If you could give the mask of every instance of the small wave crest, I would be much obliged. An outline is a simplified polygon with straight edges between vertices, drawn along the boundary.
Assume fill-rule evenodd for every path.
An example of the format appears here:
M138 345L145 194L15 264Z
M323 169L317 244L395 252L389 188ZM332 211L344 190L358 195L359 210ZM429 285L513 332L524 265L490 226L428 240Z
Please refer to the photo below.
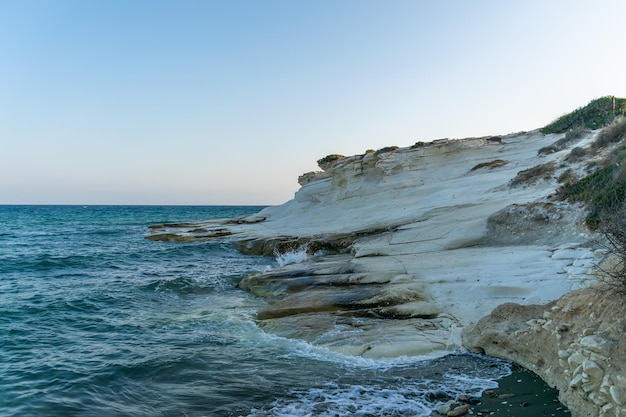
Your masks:
M275 258L280 267L287 265L301 263L305 261L309 258L306 246L301 248L281 253L275 252Z
M455 399L460 395L480 396L484 390L498 388L498 379L510 375L511 369L509 362L467 353L453 353L438 358L416 357L408 357L381 359L370 359L355 357L348 357L330 352L323 353L321 348L302 349L303 346L297 346L294 353L302 355L319 364L331 362L343 370L334 380L315 387L290 390L263 409L252 409L248 416L260 416L283 417L300 415L307 416L328 416L351 415L396 417L404 416L417 417L430 416L437 406L438 402Z
M312 256L323 256L326 252L322 250L317 251L311 255L309 249L308 245L305 244L296 249L289 250L282 253L275 249L274 256L280 267L291 264L296 264L304 262Z
M278 417L297 416L309 416L313 415L323 417L354 415L400 417L425 417L431 415L431 410L421 399L418 394L414 392L408 387L404 389L389 389L379 386L372 386L354 385L344 386L331 385L321 388L317 388L295 393L297 397L294 401L279 401L269 410L269 415Z

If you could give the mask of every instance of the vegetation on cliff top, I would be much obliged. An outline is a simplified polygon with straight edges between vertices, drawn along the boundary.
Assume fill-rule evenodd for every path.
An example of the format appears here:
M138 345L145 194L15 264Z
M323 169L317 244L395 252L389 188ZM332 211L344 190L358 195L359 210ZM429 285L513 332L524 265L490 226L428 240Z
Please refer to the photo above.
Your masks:
M591 148L595 150L603 148L612 143L620 143L604 157L598 168L578 181L565 184L560 191L561 197L572 201L581 201L587 203L590 208L590 213L586 220L588 227L596 229L609 220L614 213L620 210L625 203L626 197L626 118L618 117L612 124L601 131L595 142L591 144Z
M316 161L318 165L321 169L325 169L330 163L340 159L342 159L346 157L344 155L336 154L330 154Z
M577 109L570 113L563 115L540 130L545 134L554 133L564 133L572 129L578 129L582 128L591 129L596 129L604 127L610 124L617 115L626 115L626 99L612 96L606 96L593 100L585 106Z
M507 161L499 159L491 161L480 163L474 166L470 171L474 171L479 169L486 168L492 169L500 167L505 165L509 162Z
M531 184L543 179L544 180L550 179L554 173L557 168L555 161L551 161L546 163L518 172L515 178L512 179L509 183L510 187L514 187L527 184Z

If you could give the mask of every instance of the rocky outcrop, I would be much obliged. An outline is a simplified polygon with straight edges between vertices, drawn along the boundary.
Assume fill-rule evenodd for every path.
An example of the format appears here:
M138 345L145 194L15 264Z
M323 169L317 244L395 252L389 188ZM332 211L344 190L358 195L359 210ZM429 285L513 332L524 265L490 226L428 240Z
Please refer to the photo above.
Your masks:
M555 198L562 181L583 176L589 164L602 158L601 152L585 152L585 158L570 158L572 149L589 149L598 132L581 131L576 135L545 135L536 131L491 138L445 139L404 148L387 148L357 156L325 158L319 166L325 171L306 173L298 179L302 186L291 201L242 218L153 226L148 239L167 241L228 239L242 252L276 257L278 265L269 270L243 278L238 286L266 300L255 319L261 328L277 335L301 339L346 354L377 357L384 356L440 354L464 347L511 360L531 369L560 390L562 400L578 416L626 416L625 338L626 322L622 313L623 300L585 287L595 284L594 266L604 254L595 250L594 235L584 225L584 207Z
M503 304L477 323L466 328L462 335L464 344L468 349L511 360L535 372L550 385L558 389L561 401L569 406L574 416L583 417L595 416L606 417L626 416L626 317L623 313L624 297L609 291L587 288L567 294L555 301L542 305L523 306L515 303Z
M356 156L324 158L319 166L325 171L306 174L299 178L302 186L291 201L247 217L186 224L153 226L150 239L183 241L227 238L242 252L277 257L280 265L263 273L244 278L239 286L268 301L257 314L258 325L270 332L301 339L342 352L367 356L418 355L440 353L461 348L460 329L475 322L504 302L525 304L546 303L594 279L590 269L595 255L588 243L593 236L584 228L582 208L554 200L558 176L567 169L573 172L584 168L566 160L568 146L547 155L537 152L565 135L544 135L536 131L492 138L446 139L404 148L390 147ZM570 142L569 146L586 147L594 137L593 132Z

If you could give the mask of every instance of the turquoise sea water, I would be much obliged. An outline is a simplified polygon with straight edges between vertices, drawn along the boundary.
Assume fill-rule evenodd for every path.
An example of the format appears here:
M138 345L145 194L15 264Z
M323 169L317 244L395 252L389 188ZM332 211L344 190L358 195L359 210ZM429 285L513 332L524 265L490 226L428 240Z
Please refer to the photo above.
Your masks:
M302 342L265 334L254 323L254 315L264 302L235 287L245 274L277 266L273 258L246 256L235 251L227 242L181 243L152 242L144 238L151 224L237 216L258 211L261 207L0 206L0 416L428 416L437 396L477 392L497 385L492 381L511 372L507 363L470 355L452 355L437 359L407 358L376 360L340 356Z

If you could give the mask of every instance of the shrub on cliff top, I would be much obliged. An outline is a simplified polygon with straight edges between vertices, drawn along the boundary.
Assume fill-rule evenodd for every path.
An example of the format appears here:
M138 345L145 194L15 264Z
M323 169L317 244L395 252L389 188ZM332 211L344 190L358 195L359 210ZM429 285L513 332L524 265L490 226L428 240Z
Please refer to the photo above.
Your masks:
M554 153L559 151L561 150L556 144L552 144L547 146L543 147L538 150L538 156L541 156Z
M545 134L554 133L563 133L573 129L583 128L596 129L609 125L616 116L626 114L626 99L607 96L593 100L588 104L560 117L540 130Z
M474 166L470 171L474 171L483 168L489 168L491 169L503 166L507 164L508 162L504 160L497 159L492 161L480 163Z
M568 169L562 173L561 174L556 181L560 184L571 184L575 183L578 179L577 175L575 173L572 169Z
M328 165L330 163L339 159L346 158L342 155L336 154L330 154L322 158L317 161L318 166L320 166L320 168L324 169L324 166Z
M387 146L389 147L384 147L376 151L375 152L376 155L380 155L380 154L393 151L399 149L399 147L397 146Z
M548 179L552 176L556 169L556 164L552 161L547 163L543 164L518 172L515 178L510 181L510 186L513 187L523 184L530 184L536 182L541 179Z
M574 162L582 160L587 154L587 150L583 148L579 147L574 147L566 157L565 160L570 161L574 161Z
M606 127L601 131L596 139L592 144L592 148L596 149L604 147L610 144L619 142L626 138L626 119L623 117L618 117L612 124Z
M626 199L626 146L620 146L607 156L600 167L578 181L565 185L560 191L561 197L571 201L580 201L588 204L590 212L586 220L587 225L593 229L598 229L609 216L620 208Z

